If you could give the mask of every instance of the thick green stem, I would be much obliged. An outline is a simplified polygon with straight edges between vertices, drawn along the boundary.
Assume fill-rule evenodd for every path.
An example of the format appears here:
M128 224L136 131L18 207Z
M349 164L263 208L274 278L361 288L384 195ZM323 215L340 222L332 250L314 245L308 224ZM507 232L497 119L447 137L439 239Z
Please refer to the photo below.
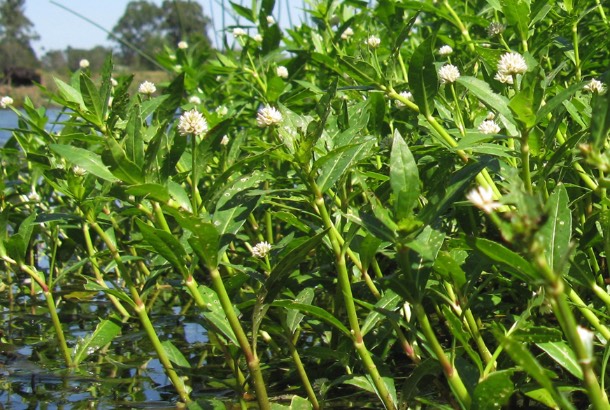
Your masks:
M529 134L529 129L522 130L521 141L521 158L522 162L521 164L522 178L526 192L530 194L533 193L531 177L530 164Z
M50 314L57 338L61 352L64 357L65 362L67 366L72 367L73 363L70 353L70 351L67 345L64 333L63 332L62 325L59 319L55 305L54 299L50 290L44 292L44 294Z
M320 406L314 391L304 367L299 354L292 340L292 334L291 336L287 330L287 341L291 356L295 365L300 378L306 391L309 400L315 410L319 410Z
M221 275L216 267L208 267L210 271L210 275L213 287L217 294L228 321L235 335L246 360L247 365L253 382L259 406L260 409L267 410L271 408L269 402L265 384L260 366L260 362L256 352L252 349L245 332L235 312L229 296L223 283Z
M413 309L421 328L423 334L431 349L434 353L439 361L442 369L452 390L461 403L463 407L470 408L471 404L471 398L457 370L446 355L435 334L430 323L422 303L417 303L412 305Z

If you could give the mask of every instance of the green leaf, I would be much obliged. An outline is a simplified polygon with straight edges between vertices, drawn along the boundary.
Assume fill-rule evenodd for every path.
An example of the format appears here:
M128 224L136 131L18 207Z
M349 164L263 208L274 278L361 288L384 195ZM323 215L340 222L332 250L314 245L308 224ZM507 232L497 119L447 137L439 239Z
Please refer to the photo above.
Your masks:
M565 185L559 183L547 201L547 219L543 226L539 229L540 242L544 247L546 257L550 267L557 273L561 273L569 267L568 256L570 249L570 243L572 231L572 215L569 206L569 200Z
M170 361L176 365L186 368L190 368L191 366L189 362L178 348L169 340L164 340L161 344L164 350Z
M487 82L470 76L460 76L457 81L466 88L480 100L485 105L503 116L508 120L514 124L514 120L512 114L508 106L509 100L504 96L494 93Z
M506 18L509 25L514 27L515 31L519 33L521 40L527 40L529 27L530 15L530 0L501 0L502 11Z
M252 9L250 9L242 6L232 1L228 2L230 3L234 11L239 15L245 18L249 21L253 23L255 23L256 19Z
M297 310L293 309L288 309L286 317L286 324L291 334L294 334L303 318L305 316ZM313 300L314 296L314 289L310 287L301 290L295 299L295 303L310 305Z
M220 243L220 236L218 231L212 223L202 222L193 227L193 235L188 240L193 250L201 260L205 262L206 266L210 269L214 269L218 267L218 255Z
M140 197L149 198L160 202L165 203L169 201L170 197L169 191L167 187L163 185L151 183L145 183L131 186L126 189L126 193L133 196Z
M569 99L575 93L583 88L587 83L581 82L572 85L565 89L560 92L544 104L538 111L536 115L536 124L540 123L544 119L546 118L548 114L553 112L557 107L561 107L565 101Z
M70 162L85 169L87 171L100 178L110 182L114 182L118 180L107 168L102 161L99 155L96 154L89 150L68 145L50 144L49 148Z
M608 133L610 130L610 92L607 92L601 95L597 94L593 95L591 103L591 109L594 115L592 115L590 124L592 144L595 150L601 150L604 146L607 140ZM604 84L609 84L610 76L610 70L604 77Z
M427 117L433 113L434 109L434 98L438 90L438 77L436 69L434 65L433 48L435 40L435 36L430 36L417 47L412 56L409 64L408 75L408 80L415 102L418 106L421 114Z
M387 289L381 299L378 300L374 307L374 310L370 312L362 325L361 331L363 336L373 329L377 323L385 317L390 316L387 314L394 311L402 301L402 297L394 292L390 289Z
M186 253L182 245L172 234L160 229L156 229L137 219L136 218L136 223L145 241L151 245L159 255L160 255L179 271L185 279L188 275L188 271L185 265Z
M514 370L511 369L507 370L502 370L493 372L476 385L473 396L472 410L499 410L503 408L507 405L510 398L514 391L514 384L511 379Z
M559 329L540 326L529 326L522 329L518 329L514 331L510 336L524 342L531 342L538 343L553 342L560 341L563 336L563 332Z
M420 185L418 169L414 158L409 148L400 134L398 130L394 131L393 141L390 158L390 182L394 196L395 205L394 203L395 215L397 220L412 216L413 210L417 205L420 192Z
M296 303L292 301L282 300L276 300L271 304L274 306L284 307L290 309L295 309L317 318L333 326L340 331L346 336L351 339L352 335L350 331L337 318L327 311L320 307L306 304Z
M93 121L95 125L101 126L103 123L103 108L100 95L95 85L89 77L85 73L81 72L80 77L80 90L84 104L88 111L93 114L93 118L97 121Z
M582 369L574 352L564 341L559 341L557 342L553 342L537 343L536 345L545 352L557 363L572 374L574 376L580 380L583 379Z
M512 97L509 103L509 107L516 120L526 128L532 128L536 123L536 111L534 108L534 101L528 90L522 90Z
M341 147L330 152L315 163L314 167L319 169L320 174L317 180L317 183L323 193L332 187L337 180L343 176L345 172L352 169L355 163L366 157L375 143L375 139L368 138L356 144Z
M113 175L125 182L129 184L140 184L144 182L144 176L140 167L127 158L126 153L115 139L108 137L106 141L108 149L103 152L102 159L109 168Z
M126 128L126 135L124 139L125 152L128 159L140 168L144 166L144 143L142 135L142 121L140 109L140 104L135 104L131 111Z
M308 253L318 246L322 241L329 229L320 232L308 239L306 241L290 250L273 268L269 275L269 277L265 283L265 287L267 292L265 299L267 303L271 303L280 292L285 280L293 271L294 267L304 261Z
M58 91L61 97L66 101L73 104L72 105L74 108L83 109L85 108L85 104L82 96L80 92L71 86L59 79L55 78L54 77L54 81L58 87ZM76 105L76 107L73 106Z
M74 365L77 365L101 348L111 342L121 331L121 322L119 318L113 315L108 319L102 320L97 326L94 332L81 341L77 343L73 359Z
M111 289L100 285L88 279L87 278L87 283L83 286L87 290L96 291L111 295L124 302L134 308L136 306L133 300L129 296L128 294L117 289Z
M504 267L515 275L519 279L529 283L533 279L537 281L540 280L540 276L533 266L521 256L496 242L481 238L474 239L474 247L494 261L501 263Z
M464 328L463 322L458 317L449 306L443 304L442 308L443 316L446 320L447 325L451 333L454 337L463 347L468 355L477 366L481 374L483 371L483 365L480 357L470 345L471 336Z
M203 312L204 317L211 322L214 327L236 346L239 346L238 342L227 318L216 292L210 288L202 285L200 285L198 290L209 311Z

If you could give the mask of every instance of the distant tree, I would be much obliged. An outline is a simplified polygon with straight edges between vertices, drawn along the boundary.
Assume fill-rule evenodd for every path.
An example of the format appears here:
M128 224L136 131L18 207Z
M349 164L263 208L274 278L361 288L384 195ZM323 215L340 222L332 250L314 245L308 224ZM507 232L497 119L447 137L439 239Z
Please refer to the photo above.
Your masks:
M29 20L25 14L25 0L0 0L0 69L3 70L8 67L22 66L23 67L38 67L39 63L31 46L30 42L39 38L33 28L33 23Z
M179 41L186 40L192 43L201 42L206 49L210 44L207 34L207 26L210 20L204 16L202 6L196 2L185 0L165 0L160 6L145 0L135 0L129 2L123 15L113 29L110 38L118 43L119 58L122 63L133 67L150 68L155 68L155 64L141 55L144 54L152 58L166 46L175 47Z
M91 49L79 49L68 47L65 52L68 70L74 71L79 68L79 64L82 59L85 59L89 61L91 71L96 72L101 69L108 55L112 53L112 49L101 46L97 46Z
M67 64L66 53L61 50L49 50L42 56L41 61L42 65L45 70L57 72L62 72L67 71L68 67Z

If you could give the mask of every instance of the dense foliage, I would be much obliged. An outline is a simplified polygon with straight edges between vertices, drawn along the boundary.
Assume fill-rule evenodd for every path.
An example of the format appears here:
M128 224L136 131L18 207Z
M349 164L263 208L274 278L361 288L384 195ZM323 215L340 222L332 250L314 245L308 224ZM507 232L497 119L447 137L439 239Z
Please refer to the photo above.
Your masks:
M608 408L606 385L610 264L609 152L610 93L606 92L610 62L608 8L599 1L499 0L379 1L370 9L365 1L320 1L309 11L311 22L282 32L273 18L274 0L265 0L251 9L232 5L247 24L231 28L229 48L210 59L192 43L158 54L158 62L177 74L168 85L143 83L137 96L127 94L130 77L113 78L112 62L108 60L96 85L87 69L79 70L50 97L70 116L58 133L46 131L45 109L25 104L19 127L1 151L0 247L6 291L19 292L17 284L27 276L44 298L66 367L85 366L88 359L111 360L116 336L129 325L143 328L180 399L191 406L212 405L216 408L254 398L260 408L280 407L289 393L290 408L320 408L345 392L360 392L358 407L492 409L504 407ZM84 340L66 340L59 314L63 302L56 297L67 284L106 298L117 313L100 320L97 330ZM211 345L201 350L180 350L158 330L153 313L160 304L196 309L205 321ZM198 373L236 392L224 401L204 398L184 375ZM222 363L225 377L206 373L209 363Z

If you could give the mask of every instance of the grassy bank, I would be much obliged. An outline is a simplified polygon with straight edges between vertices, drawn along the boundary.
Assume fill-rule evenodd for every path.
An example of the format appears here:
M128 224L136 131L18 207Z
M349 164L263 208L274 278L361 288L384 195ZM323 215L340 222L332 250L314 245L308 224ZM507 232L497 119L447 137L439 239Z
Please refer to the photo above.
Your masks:
M26 98L32 100L35 106L49 106L53 104L42 89L38 85L16 87L3 84L0 87L0 96L7 95L13 97L15 107L21 107ZM162 71L133 71L126 70L117 72L117 76L120 76L133 74L134 76L130 92L136 92L139 84L144 81L150 81L156 84L161 84L170 78L166 72ZM53 93L57 91L57 87L54 78L58 78L66 82L70 81L70 73L46 72L41 72L42 86ZM93 75L94 82L98 80L99 75L97 73Z

